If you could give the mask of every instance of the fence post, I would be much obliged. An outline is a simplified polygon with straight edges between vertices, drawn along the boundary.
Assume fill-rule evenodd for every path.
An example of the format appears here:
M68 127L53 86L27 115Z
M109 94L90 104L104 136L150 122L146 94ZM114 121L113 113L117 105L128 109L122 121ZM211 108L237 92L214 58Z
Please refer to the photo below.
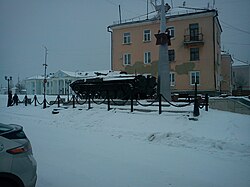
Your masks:
M130 85L131 89L131 112L133 112L134 111L133 106L133 97L134 93L133 90L134 92L133 85Z
M163 113L162 112L162 96L163 95L159 94L159 114Z
M28 99L26 94L25 96L24 101L25 102L25 106L27 106Z
M208 111L209 101L209 99L208 94L205 94L205 111Z
M88 93L88 109L91 109L91 93Z
M111 108L110 107L110 102L109 91L107 89L106 95L107 93L106 97L107 95L108 105L108 112Z
M38 96L34 95L34 101L36 107L37 105L37 97Z
M58 103L58 107L60 107L60 95L57 96Z
M72 95L73 101L73 108L75 108L75 95Z
M194 103L194 107L193 116L197 117L198 116L200 115L199 111L199 107L197 95L197 83L195 83L195 90Z
M161 91L160 87L160 83L161 79L160 81L160 76L158 76L157 85L157 92L159 104L159 114L163 113L162 112L162 105L161 100L162 102L161 94L160 89Z

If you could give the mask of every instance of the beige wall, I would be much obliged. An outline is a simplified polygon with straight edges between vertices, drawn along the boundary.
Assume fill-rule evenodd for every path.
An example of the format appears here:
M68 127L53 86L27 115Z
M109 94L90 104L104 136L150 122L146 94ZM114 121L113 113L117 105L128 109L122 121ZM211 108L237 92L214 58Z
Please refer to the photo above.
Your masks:
M231 56L232 55L227 54L223 54L221 60L221 78L222 76L221 85L221 92L223 93L230 94L231 96L232 92L232 62L233 62Z
M202 91L211 91L213 92L220 89L219 86L220 64L220 36L221 31L216 17L213 22L215 11L202 14L194 14L186 16L178 16L167 20L167 26L169 27L173 26L175 29L175 37L171 39L171 46L168 47L175 50L175 61L170 63L170 70L176 74L176 83L172 90L175 91L184 91L193 90L194 86L190 84L190 71L200 71L200 84L197 88ZM112 27L113 33L112 32L113 40L113 57L112 59L113 65L112 69L126 71L129 73L149 73L157 77L157 64L159 52L159 46L155 45L156 41L154 35L159 31L159 21L145 21L131 24L123 24ZM199 23L200 32L203 34L203 43L197 45L200 51L200 57L199 61L190 61L190 48L195 46L189 45L184 45L184 35L186 34L190 23ZM123 53L130 53L132 56L132 64L127 66L123 65ZM147 29L151 30L151 42L143 42L143 31ZM144 52L148 51L151 51L152 64L144 64ZM123 33L130 32L131 36L131 44L123 44ZM219 38L217 43L217 34ZM215 32L213 32L213 28L215 28Z

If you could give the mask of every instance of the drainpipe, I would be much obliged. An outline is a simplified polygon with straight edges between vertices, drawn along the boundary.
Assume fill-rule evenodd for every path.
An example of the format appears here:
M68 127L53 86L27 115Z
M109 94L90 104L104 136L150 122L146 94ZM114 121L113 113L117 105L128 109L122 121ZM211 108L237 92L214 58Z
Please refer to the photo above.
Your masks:
M110 32L111 34L111 70L114 70L113 63L113 32L111 28L110 27L109 25L107 28L107 32Z
M216 16L213 16L213 49L214 55L213 53L214 57L213 61L214 59L214 83L215 93L216 91L216 64L215 60L216 62L215 53L215 17L218 15L214 15Z
M215 14L213 17L213 45L214 59L214 82L215 94L217 91L217 86L216 71L216 56L217 56L216 54L215 41L216 43L215 38L215 20L218 15L217 10Z

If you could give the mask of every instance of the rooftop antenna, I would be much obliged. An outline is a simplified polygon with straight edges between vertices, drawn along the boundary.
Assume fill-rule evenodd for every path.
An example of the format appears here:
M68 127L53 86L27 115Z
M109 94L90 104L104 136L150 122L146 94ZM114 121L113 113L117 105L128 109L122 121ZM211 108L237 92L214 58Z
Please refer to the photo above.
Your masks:
M121 14L121 6L119 4L119 15L120 25L122 21Z
M148 19L148 14L149 6L148 8L149 2L149 0L147 0L147 21Z
M172 9L174 6L173 5L173 1L171 0L171 5Z
M157 17L160 18L160 14L161 10L162 2L161 0L150 0L151 4L154 8L157 13ZM165 6L165 13L168 12L171 7L166 3L164 6Z

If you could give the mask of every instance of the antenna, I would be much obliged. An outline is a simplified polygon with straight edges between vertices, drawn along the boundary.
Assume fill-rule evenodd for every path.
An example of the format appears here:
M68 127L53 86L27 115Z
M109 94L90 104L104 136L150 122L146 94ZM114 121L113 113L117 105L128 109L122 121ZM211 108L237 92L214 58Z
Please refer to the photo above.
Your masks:
M173 5L173 1L171 0L171 5L172 9L174 6Z
M119 4L119 15L120 25L122 21L121 14L121 6Z
M149 6L148 8L149 0L147 0L147 21L148 19L148 10Z

